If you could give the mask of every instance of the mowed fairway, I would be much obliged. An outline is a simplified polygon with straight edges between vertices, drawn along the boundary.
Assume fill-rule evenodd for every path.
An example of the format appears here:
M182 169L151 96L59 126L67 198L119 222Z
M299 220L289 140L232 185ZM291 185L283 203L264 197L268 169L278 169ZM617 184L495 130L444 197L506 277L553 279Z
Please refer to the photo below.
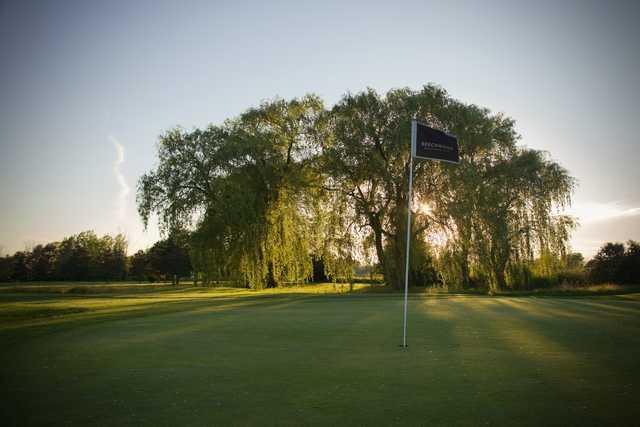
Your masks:
M579 298L490 297L474 296L414 297L410 299L409 350L401 348L402 295L351 294L323 295L299 293L262 294L208 290L189 290L120 297L104 296L71 297L60 295L0 294L1 394L2 425L485 425L637 425L640 421L640 296L636 295ZM24 310L42 310L42 317L62 309L57 317L25 319ZM97 312L86 307L112 307Z

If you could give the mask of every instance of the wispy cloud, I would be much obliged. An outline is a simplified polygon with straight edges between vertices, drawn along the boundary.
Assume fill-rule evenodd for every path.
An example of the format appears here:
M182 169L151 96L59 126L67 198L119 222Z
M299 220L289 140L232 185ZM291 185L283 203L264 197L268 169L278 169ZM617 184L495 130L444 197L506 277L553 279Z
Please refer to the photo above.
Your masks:
M587 202L572 206L567 212L569 214L575 216L579 219L580 224L585 225L603 222L626 217L630 217L640 215L640 207L634 207L626 206L619 202L608 202L604 203L594 202Z
M113 164L113 172L119 187L119 191L116 197L116 202L115 200L117 220L121 221L125 218L126 208L126 204L130 189L121 170L121 166L125 159L125 152L124 147L114 136L109 136L109 139L112 143L116 151L116 158Z

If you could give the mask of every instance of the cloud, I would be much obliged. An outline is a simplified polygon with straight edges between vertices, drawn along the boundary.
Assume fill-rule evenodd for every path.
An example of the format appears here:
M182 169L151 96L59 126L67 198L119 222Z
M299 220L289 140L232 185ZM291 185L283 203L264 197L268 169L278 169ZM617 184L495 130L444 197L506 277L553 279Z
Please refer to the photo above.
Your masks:
M121 166L125 159L125 153L123 145L113 136L109 136L109 139L113 144L116 151L116 159L113 164L113 172L119 187L119 191L116 197L116 202L115 200L117 220L121 221L125 218L127 197L130 193L130 189L121 170Z
M625 242L629 240L640 241L640 215L627 215L617 216L614 220L594 222L588 224L580 227L573 233L571 241L571 246L588 257L594 255L601 246L608 242Z
M585 203L577 204L568 209L566 213L577 217L581 225L587 225L640 215L640 207L632 207L626 206L619 202L608 202L604 203L596 202L587 202Z
M635 207L631 204L614 201L605 203L597 202L591 202L579 203L573 206L565 212L578 218L580 226L573 234L571 240L571 245L573 249L583 253L588 258L592 257L605 242L623 242L631 239L636 240L640 239L640 207Z

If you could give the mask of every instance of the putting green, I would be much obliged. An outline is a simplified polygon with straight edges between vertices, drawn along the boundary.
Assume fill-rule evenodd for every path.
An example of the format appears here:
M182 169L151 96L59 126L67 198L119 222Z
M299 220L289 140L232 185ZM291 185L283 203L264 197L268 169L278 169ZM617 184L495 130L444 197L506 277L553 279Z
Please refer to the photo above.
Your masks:
M0 295L1 384L0 416L4 425L298 425L302 424L417 425L525 424L530 425L632 425L640 420L640 298L636 295L581 298L562 298L454 296L410 298L408 350L401 349L402 296L398 295L328 295L187 290L127 296Z

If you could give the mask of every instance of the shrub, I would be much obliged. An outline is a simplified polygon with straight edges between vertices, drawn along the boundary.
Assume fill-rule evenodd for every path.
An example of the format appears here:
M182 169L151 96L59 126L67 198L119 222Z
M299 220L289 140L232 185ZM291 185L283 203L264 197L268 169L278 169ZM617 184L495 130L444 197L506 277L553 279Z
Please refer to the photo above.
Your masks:
M559 285L577 286L586 285L588 284L588 277L586 272L582 269L565 269L557 273L557 281Z

